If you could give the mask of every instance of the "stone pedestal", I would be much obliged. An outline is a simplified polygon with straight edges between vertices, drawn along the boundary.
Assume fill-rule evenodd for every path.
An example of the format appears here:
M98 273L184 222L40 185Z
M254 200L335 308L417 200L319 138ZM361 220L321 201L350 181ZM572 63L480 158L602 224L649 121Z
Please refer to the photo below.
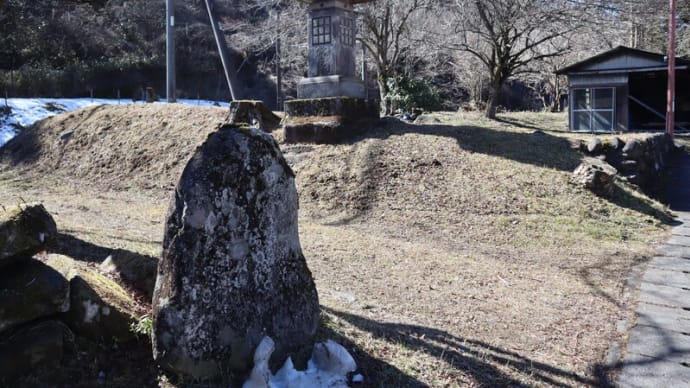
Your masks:
M363 99L367 96L364 85L361 81L355 78L336 75L331 76L325 76L306 78L301 79L297 86L297 93L300 99L308 99L345 96Z
M303 99L286 101L285 106L286 119L284 123L285 139L287 143L307 142L321 144L329 144L339 142L363 132L376 123L379 117L379 107L376 102L359 98L345 97L330 97L326 98Z

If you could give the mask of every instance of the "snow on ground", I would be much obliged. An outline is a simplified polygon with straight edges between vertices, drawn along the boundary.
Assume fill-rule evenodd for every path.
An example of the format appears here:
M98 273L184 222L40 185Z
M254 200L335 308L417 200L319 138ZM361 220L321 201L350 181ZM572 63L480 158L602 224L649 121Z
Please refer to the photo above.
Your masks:
M73 99L37 98L11 98L7 100L7 106L12 110L8 116L3 110L5 107L4 101L0 99L0 147L14 137L21 129L32 125L36 122L51 116L61 113L96 105L113 104L130 104L135 103L130 100L78 98ZM228 106L228 103L218 103L213 101L203 100L178 99L178 103L203 106L211 106L215 105Z

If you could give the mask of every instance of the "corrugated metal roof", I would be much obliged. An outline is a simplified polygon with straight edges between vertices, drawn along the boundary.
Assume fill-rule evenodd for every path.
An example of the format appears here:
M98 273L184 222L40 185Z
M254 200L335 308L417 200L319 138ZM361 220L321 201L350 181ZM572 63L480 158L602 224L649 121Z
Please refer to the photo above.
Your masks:
M666 55L622 46L619 46L613 49L568 66L557 70L555 74L594 73L613 73L617 72L621 73L637 71L658 71L666 65L665 56ZM677 58L676 61L677 68L686 68L690 64L690 60L683 58Z

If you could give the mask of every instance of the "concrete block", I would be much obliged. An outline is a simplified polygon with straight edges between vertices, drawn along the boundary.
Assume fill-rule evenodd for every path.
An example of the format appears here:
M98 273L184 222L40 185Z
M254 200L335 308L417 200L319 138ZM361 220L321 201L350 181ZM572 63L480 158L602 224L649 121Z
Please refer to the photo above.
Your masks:
M637 325L649 326L659 328L664 330L673 331L681 333L690 333L690 311L684 310L680 308L674 308L655 305L644 303L640 303L637 309Z
M661 268L654 266L650 266L645 273L643 277L643 281L646 282L663 285L681 288L685 287L690 288L690 274L683 271Z
M655 304L665 306L683 308L690 308L690 291L681 288L652 284L643 282L640 289L640 302Z
M690 259L678 257L658 256L653 258L650 262L649 267L656 267L669 270L684 271L690 272Z
M667 242L667 244L688 247L686 248L690 249L690 236L680 235L672 235Z
M640 325L636 325L633 329L628 340L627 352L676 363L690 363L690 336L672 331L664 330L660 328ZM628 356L625 360L628 361Z
M618 386L622 388L649 388L672 387L685 387L690 386L690 368L677 363L652 358L634 354L627 354L618 381Z
M690 258L690 248L682 246L676 245L664 244L659 246L657 250L664 256L685 257Z
M365 86L361 81L355 78L334 75L332 76L325 76L304 78L299 81L297 87L297 94L299 99L309 99L331 97L351 97L364 99L366 96Z

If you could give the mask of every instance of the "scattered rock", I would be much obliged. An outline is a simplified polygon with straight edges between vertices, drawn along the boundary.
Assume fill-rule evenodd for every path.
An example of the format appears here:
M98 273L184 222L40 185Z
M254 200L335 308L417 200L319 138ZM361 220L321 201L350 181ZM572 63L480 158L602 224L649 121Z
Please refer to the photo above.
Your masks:
M39 367L57 367L61 361L65 349L74 342L74 337L70 330L59 321L47 321L19 330L0 342L0 376L5 379L14 379L34 372Z
M289 353L296 352L312 343L319 321L319 305L315 285L301 250L297 227L297 196L293 173L283 158L274 139L260 131L223 126L209 137L187 164L176 189L166 225L163 248L153 300L154 334L154 358L166 370L199 378L210 378L228 370L245 372L251 367L253 351L266 334L275 339L276 351L273 362L280 363Z
M0 208L0 268L4 267L17 261L25 260L44 249L45 246L55 238L57 234L57 230L55 222L51 216L41 204L16 207L3 212Z
M643 151L642 143L638 140L631 140L627 143L626 143L622 150L623 153L627 159L635 159L640 157Z
M619 150L623 148L625 146L625 142L621 139L617 137L615 137L610 140L610 142L609 147L615 150Z
M135 339L135 335L130 329L130 324L134 322L137 316L136 303L131 297L120 285L93 269L66 256L52 254L47 257L46 263L61 272L69 279L70 287L70 309L62 316L62 320L78 335L94 340L104 340L108 342L125 342Z
M38 318L49 316L56 313L69 311L70 306L69 294L70 290L69 283L62 274L41 262L34 259L30 259L25 263L6 268L0 271L0 332Z
M158 261L153 258L118 249L111 254L100 264L99 269L106 273L118 274L128 285L145 293L150 298L152 297L156 279Z
M585 158L581 164L576 169L573 174L573 178L576 183L590 190L596 194L602 196L609 196L613 194L615 177L617 173L617 170L604 161L594 158Z
M238 125L243 124L269 132L277 128L280 124L281 118L274 114L269 108L264 105L262 101L244 100L234 101L230 103L230 110L227 121L229 123Z
M591 138L587 146L587 152L590 154L596 154L600 152L603 148L602 140L597 137Z

